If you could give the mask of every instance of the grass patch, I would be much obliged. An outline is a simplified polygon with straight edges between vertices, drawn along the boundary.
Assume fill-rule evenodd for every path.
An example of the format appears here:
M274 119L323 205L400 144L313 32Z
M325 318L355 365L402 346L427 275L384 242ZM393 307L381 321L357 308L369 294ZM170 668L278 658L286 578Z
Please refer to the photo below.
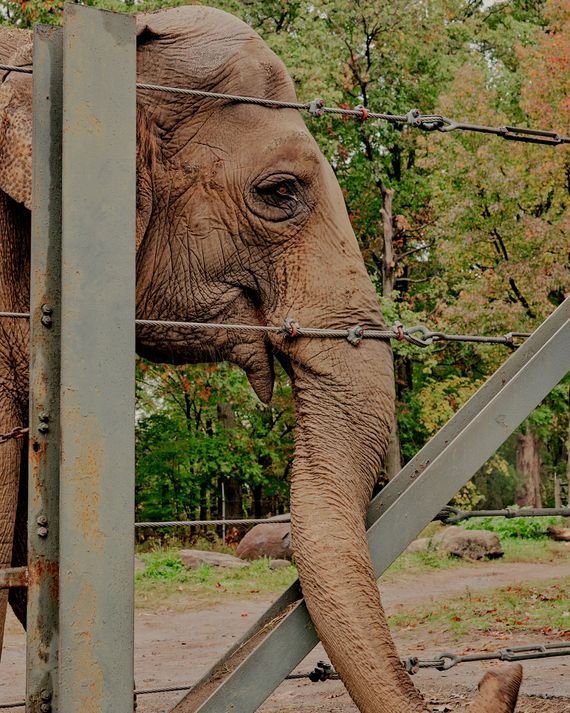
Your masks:
M518 631L536 631L553 636L570 636L570 604L567 593L570 582L570 576L555 580L546 580L533 586L517 585L464 595L399 613L389 617L390 626L401 628L414 628L419 625L434 629L442 633L450 633L454 638L459 639L477 632L484 633L498 633Z
M553 541L548 539L534 540L528 540L510 539L508 538L500 541L504 551L504 561L513 562L554 562L563 559L567 559L570 554L570 543Z
M268 559L257 560L240 569L222 569L205 564L193 569L187 568L182 564L177 550L165 549L158 549L154 551L139 554L145 565L144 571L137 572L135 579L135 602L137 607L157 609L190 609L220 602L227 598L236 599L281 592L295 580L297 573L294 566L271 571Z
M393 581L402 575L409 574L416 575L439 569L465 568L479 566L480 564L459 558L438 550L430 548L426 551L401 555L388 569L381 577L381 581ZM570 543L558 542L549 539L529 540L507 538L500 541L504 551L504 558L493 561L495 565L500 566L501 562L553 562L568 558L570 554Z
M444 552L438 551L434 549L429 549L425 551L413 553L403 554L394 561L381 577L379 581L393 581L406 574L412 575L416 575L429 572L435 570L474 566L473 562L468 561L453 557Z
M461 523L461 527L468 530L481 529L495 532L501 539L508 538L539 540L543 538L547 538L547 527L551 525L564 525L566 521L563 517L555 516L548 517L525 517L519 518L491 517L473 518Z

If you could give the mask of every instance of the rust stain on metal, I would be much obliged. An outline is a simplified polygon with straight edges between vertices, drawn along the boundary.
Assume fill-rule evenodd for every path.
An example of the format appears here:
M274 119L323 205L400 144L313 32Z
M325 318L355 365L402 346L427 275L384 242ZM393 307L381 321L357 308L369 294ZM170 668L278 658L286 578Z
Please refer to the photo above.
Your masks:
M26 567L18 567L16 568L12 568L0 569L0 589L7 589L21 587L28 587L28 571Z
M57 601L59 598L59 566L58 562L42 558L39 558L28 564L28 587L39 586L49 583L51 597Z
M68 449L73 467L71 473L66 467L67 477L72 477L68 482L73 485L73 499L76 505L73 511L73 528L80 533L84 540L89 542L92 548L101 549L105 540L112 533L104 533L100 523L101 513L100 508L102 480L102 473L104 468L105 446L99 423L95 417L80 415L75 417L82 426L78 431L78 435L73 444L73 449ZM68 415L70 418L76 409L69 409Z
M74 615L71 627L71 633L75 641L73 658L64 659L61 664L69 666L74 673L73 677L78 684L76 691L77 698L76 702L81 713L100 713L104 687L104 672L100 662L96 658L94 654L93 632L95 628L95 620L100 610L97 601L97 592L93 583L85 581L78 594L73 610Z

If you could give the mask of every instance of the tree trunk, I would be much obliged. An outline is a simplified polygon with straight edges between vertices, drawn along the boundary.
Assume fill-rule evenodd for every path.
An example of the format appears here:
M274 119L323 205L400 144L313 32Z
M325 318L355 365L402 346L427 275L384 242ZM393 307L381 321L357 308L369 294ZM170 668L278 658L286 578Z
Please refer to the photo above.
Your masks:
M524 483L522 491L516 499L518 505L536 508L542 507L541 488L541 461L539 451L539 441L537 437L527 425L525 433L520 433L518 437L516 457L516 466L517 470L524 478Z
M568 397L568 428L566 446L567 460L566 477L568 490L567 491L567 503L570 508L570 390L569 388Z
M243 511L242 502L243 496L241 483L238 479L230 477L224 477L225 503L225 514L227 519L238 519L242 517ZM223 402L217 403L217 412L219 420L225 430L230 430L236 427L235 415L230 404Z
M383 297L392 298L395 281L395 273L396 259L393 246L394 226L392 204L395 190L382 186L383 207L381 211L383 220L383 254L382 258L383 274ZM390 480L401 470L400 442L396 415L395 417L384 463L385 476Z

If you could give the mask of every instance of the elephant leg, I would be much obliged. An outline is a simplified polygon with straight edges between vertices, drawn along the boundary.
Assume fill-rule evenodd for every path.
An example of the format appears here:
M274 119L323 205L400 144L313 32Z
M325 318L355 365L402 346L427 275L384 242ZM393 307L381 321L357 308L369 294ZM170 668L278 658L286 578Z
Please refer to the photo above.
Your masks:
M28 441L27 436L22 445L18 494L12 551L12 567L27 566L27 500L28 488L27 475L28 465L26 456ZM26 622L27 588L10 588L8 600L16 616L25 628Z
M15 524L18 496L18 484L20 468L21 450L21 442L12 440L0 445L0 569L10 567L12 563ZM0 658L1 655L8 599L8 590L0 590ZM0 432L6 432L18 424L6 418L4 413L0 419Z

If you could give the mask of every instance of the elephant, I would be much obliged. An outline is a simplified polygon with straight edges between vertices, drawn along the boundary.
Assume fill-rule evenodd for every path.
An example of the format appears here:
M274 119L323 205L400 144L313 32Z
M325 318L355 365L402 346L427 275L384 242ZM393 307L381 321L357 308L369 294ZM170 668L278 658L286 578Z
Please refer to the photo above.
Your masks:
M136 309L138 318L175 321L238 322L255 325L281 325L287 317L308 327L384 329L375 291L368 277L334 173L296 110L270 108L208 97L199 98L140 90L137 99ZM137 350L141 357L174 364L228 359L244 369L255 392L263 402L271 399L275 357L282 363L293 384L297 424L291 495L292 539L304 597L320 639L361 713L412 713L428 710L400 662L389 632L367 546L365 515L393 424L394 392L391 351L388 341L363 340L357 348L344 340L291 338L279 333L263 334L147 325L137 328ZM295 89L283 64L252 29L232 15L195 4L137 16L137 64L138 82L295 101ZM31 96L29 76L3 71L0 99L3 132L0 143L0 310L27 311L29 289L31 138ZM0 567L25 565L25 443L13 440L0 446ZM0 433L27 423L28 327L23 320L1 319L0 324ZM514 710L521 678L521 667L514 665L485 675L471 713L503 713ZM0 61L20 65L32 63L31 36L26 31L0 29ZM13 589L9 599L21 622L25 621L24 599Z

